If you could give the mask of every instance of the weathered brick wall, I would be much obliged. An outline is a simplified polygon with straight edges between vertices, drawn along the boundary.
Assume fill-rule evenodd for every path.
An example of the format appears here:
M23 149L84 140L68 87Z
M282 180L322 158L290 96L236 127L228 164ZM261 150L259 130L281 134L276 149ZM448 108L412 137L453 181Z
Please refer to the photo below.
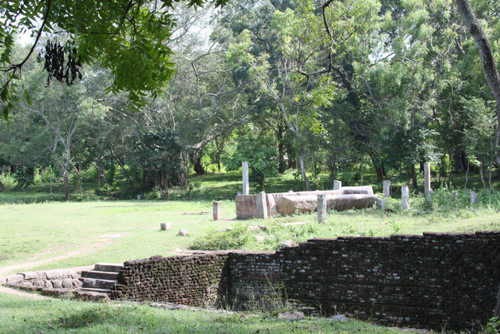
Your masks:
M195 306L206 306L213 305L220 299L219 295L224 291L224 277L229 277L226 272L227 252L220 253L188 256L165 257L157 256L146 259L125 262L124 267L119 274L117 287L112 297L116 299L123 299L135 301L164 301Z
M351 313L362 319L371 319L382 324L396 324L439 329L443 327L454 329L469 328L475 320L484 324L493 314L500 282L500 232L472 234L440 234L426 233L422 236L394 236L387 238L342 237L329 240L313 239L294 248L288 248L278 252L281 275L287 290L288 297L309 304L319 306L328 313Z
M350 313L361 319L370 319L379 323L439 329L461 329L470 328L474 322L484 324L492 316L499 295L500 279L500 232L479 232L474 234L444 234L426 233L422 236L394 236L386 238L364 237L340 237L336 239L316 239L272 253L233 252L169 258L155 257L145 260L125 262L125 267L119 277L118 297L140 301L144 300L165 301L192 305L223 304L227 302L236 307L246 308L261 297L276 294L282 285L287 297L309 305L320 307L326 313Z

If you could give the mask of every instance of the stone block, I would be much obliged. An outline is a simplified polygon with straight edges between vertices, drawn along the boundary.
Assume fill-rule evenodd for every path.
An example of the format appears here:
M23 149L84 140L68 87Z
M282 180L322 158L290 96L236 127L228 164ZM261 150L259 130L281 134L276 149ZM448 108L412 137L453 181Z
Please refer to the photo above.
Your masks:
M8 276L6 279L6 283L10 285L12 284L16 284L20 282L24 281L24 276L19 274L15 274L17 275Z

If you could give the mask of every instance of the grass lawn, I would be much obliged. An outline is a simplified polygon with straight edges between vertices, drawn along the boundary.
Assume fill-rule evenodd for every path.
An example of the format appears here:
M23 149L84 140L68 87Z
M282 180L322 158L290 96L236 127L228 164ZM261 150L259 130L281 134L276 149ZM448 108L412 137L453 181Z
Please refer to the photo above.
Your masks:
M364 322L353 320L345 322L330 322L323 318L307 317L301 321L293 322L285 320L278 320L275 313L261 314L240 313L232 314L213 313L204 311L168 310L158 309L138 304L121 303L99 304L68 300L36 301L17 296L0 293L0 333L8 333L12 334L23 333L83 333L87 334L96 333L120 333L225 333L230 334L245 333L389 333L410 333L414 331L383 327Z

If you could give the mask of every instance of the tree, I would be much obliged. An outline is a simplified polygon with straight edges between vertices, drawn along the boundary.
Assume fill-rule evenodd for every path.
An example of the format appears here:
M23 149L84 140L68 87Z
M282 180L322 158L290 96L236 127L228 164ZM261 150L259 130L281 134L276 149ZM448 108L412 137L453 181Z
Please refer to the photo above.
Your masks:
M20 77L22 68L35 53L44 35L53 40L46 44L43 55L46 70L56 79L70 83L79 75L79 67L84 64L94 64L98 62L111 71L114 79L110 87L111 92L127 91L131 101L139 105L148 91L154 97L158 95L174 73L174 65L171 61L172 51L169 44L175 25L175 19L169 14L178 0L128 0L106 1L82 0L69 4L64 0L38 0L31 3L21 0L3 1L0 11L0 68L3 73L0 83L0 97L3 104L3 116L6 118L16 98L15 83ZM29 33L34 37L34 44L19 63L12 56L16 33ZM207 3L213 3L217 6L223 6L228 0L187 0L188 6L197 7Z
M461 15L465 25L475 41L479 50L481 61L486 79L494 95L496 102L497 126L496 158L498 163L500 164L500 75L497 68L492 48L488 37L471 7L469 0L454 0Z

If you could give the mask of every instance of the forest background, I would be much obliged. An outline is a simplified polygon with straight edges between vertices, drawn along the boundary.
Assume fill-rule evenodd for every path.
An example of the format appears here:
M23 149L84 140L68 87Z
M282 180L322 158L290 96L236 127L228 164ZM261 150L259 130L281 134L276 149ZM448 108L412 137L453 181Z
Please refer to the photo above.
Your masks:
M451 0L409 0L393 1L357 0L320 2L310 1L261 1L233 0L220 9L208 6L196 9L181 4L173 9L171 35L165 37L172 52L169 56L176 69L165 75L166 86L149 94L139 91L124 93L117 84L117 76L103 60L79 66L72 84L60 83L43 71L52 44L71 56L71 34L53 32L42 36L36 54L24 64L16 85L11 88L19 99L10 107L7 120L0 122L0 190L38 186L52 189L61 185L68 201L72 191L80 198L99 196L134 198L139 194L165 199L174 191L190 192L198 186L193 175L237 171L243 161L249 161L256 189L265 189L269 178L283 173L295 176L295 190L329 188L336 177L348 185L375 183L387 179L419 189L417 179L427 161L431 162L436 180L443 187L466 187L470 174L480 178L479 186L491 192L499 177L495 155L498 122L494 97L486 82L477 47ZM492 0L474 0L472 6L491 43L496 63L500 63L500 4ZM124 73L143 73L147 63L131 62L117 48L116 57L123 57ZM30 48L17 39L9 50L13 59L23 60ZM2 86L10 80L2 74ZM134 85L126 74L121 79Z

